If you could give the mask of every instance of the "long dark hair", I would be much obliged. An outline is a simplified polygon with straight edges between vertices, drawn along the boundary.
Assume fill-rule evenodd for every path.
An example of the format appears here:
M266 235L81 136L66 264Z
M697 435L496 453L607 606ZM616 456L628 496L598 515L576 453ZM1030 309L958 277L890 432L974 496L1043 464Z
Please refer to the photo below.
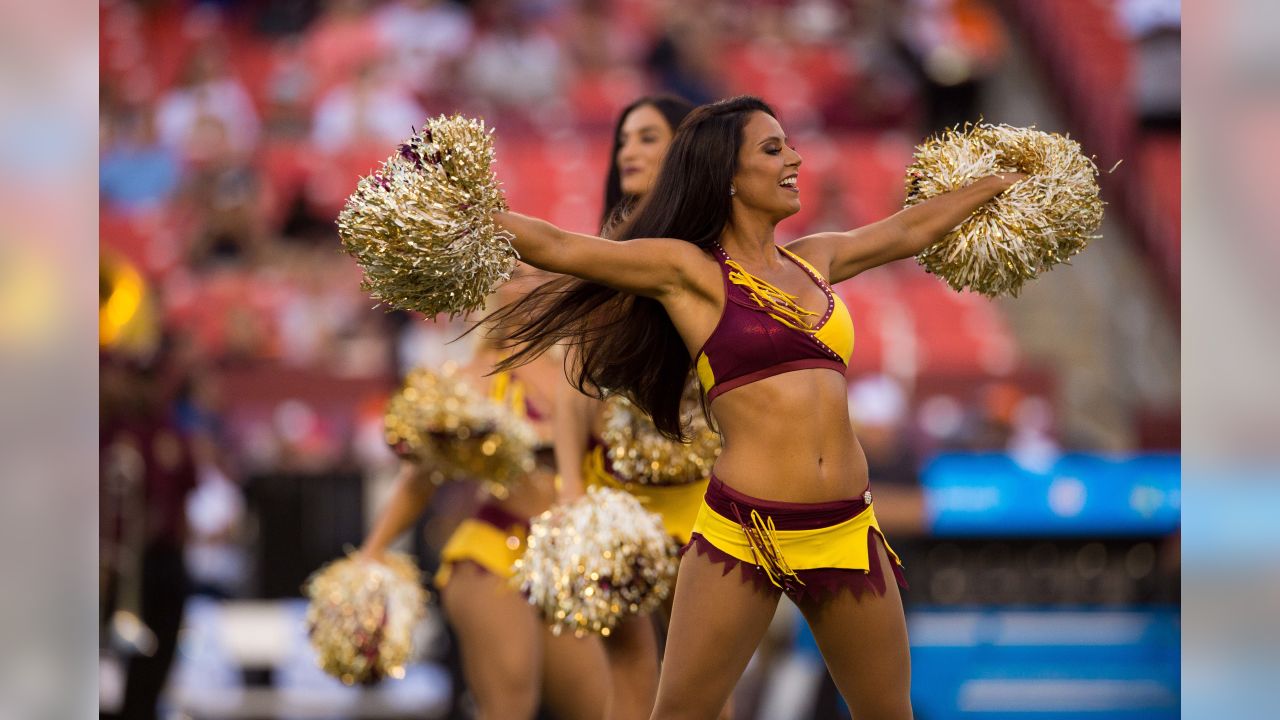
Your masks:
M526 363L561 342L571 346L569 379L580 391L598 398L607 392L622 394L651 416L657 429L670 437L684 439L680 416L681 395L691 367L691 356L660 302L567 276L550 281L489 317L490 329L515 351L496 367L506 370ZM710 251L731 217L730 185L736 172L744 127L753 112L775 113L759 98L743 96L701 106L688 115L678 128L651 191L611 236L619 241L645 237L682 239Z
M687 115L694 109L694 105L680 97L668 94L660 94L640 97L627 106L620 113L613 131L609 165L605 186L603 208L600 221L600 228L608 227L619 219L614 215L624 210L628 198L624 196L621 184L621 175L617 157L621 146L620 135L622 127L629 115L639 108L647 106L652 107L662 115L673 134Z

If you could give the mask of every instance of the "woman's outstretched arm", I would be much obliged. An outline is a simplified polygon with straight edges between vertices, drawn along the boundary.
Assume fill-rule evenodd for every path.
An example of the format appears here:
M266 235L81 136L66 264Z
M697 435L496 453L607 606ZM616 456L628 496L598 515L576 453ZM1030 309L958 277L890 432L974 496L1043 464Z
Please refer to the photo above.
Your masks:
M513 245L524 262L547 271L574 276L633 294L661 299L689 287L689 268L707 260L693 243L672 239L638 239L625 242L615 242L598 237L565 231L545 221L513 213L495 213L493 217L499 226L514 236Z
M414 524L421 515L434 494L436 486L417 463L402 459L392 496L380 513L372 530L363 543L359 552L362 557L373 560L379 559L391 543Z
M787 246L820 270L826 269L829 282L836 283L883 264L916 255L938 241L981 206L1024 178L1024 174L1011 172L982 178L963 188L940 195L900 211L885 219L851 231L820 233L799 239Z

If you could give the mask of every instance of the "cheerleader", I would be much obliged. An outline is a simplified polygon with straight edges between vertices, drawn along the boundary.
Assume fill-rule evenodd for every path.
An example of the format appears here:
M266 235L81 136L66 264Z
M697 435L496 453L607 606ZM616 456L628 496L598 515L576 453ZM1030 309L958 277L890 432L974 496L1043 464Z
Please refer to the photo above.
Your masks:
M661 436L645 414L620 395L601 401L562 383L557 400L555 446L561 477L560 501L569 501L581 495L586 487L601 486L626 490L636 496L647 511L660 515L669 534L681 545L688 542L719 442L703 422L699 428L701 443L685 444ZM639 98L623 110L616 126L601 220L602 234L624 221L627 213L648 194L677 127L694 106L672 95ZM603 644L609 657L612 692L609 717L615 720L649 717L656 691L658 675L658 642L652 617L635 615L620 622ZM660 455L662 470L654 472L646 463L627 457L640 449ZM685 400L686 415L693 416L699 404L695 394Z
M845 372L854 345L852 318L830 286L871 268L919 253L1023 176L989 176L860 229L807 236L781 248L774 241L775 225L800 210L800 158L767 103L742 96L700 107L681 123L650 193L612 235L622 243L563 231L546 222L506 212L493 215L526 263L572 277L544 285L493 318L500 332L523 345L499 367L516 367L561 342L573 345L573 373L580 389L606 388L635 402L665 434L681 435L681 390L692 367L724 443L681 561L653 718L714 718L724 705L771 620L781 593L789 594L807 619L832 676L856 718L911 718L908 639L898 584L899 563L876 522L865 460L848 415Z
M608 678L598 671L607 662L598 637L554 636L511 583L513 562L523 554L529 529L529 520L549 507L554 499L554 459L550 445L556 384L563 384L560 362L550 358L486 376L502 357L492 343L485 343L459 375L474 388L485 388L490 396L531 421L543 440L536 469L521 481L505 487L501 498L486 493L477 511L459 525L441 551L441 566L435 578L442 608L459 641L464 677L481 720L533 719L540 703L562 720L598 720L604 716L609 693ZM420 516L433 494L432 469L403 458L396 487L361 549L362 556L374 561Z

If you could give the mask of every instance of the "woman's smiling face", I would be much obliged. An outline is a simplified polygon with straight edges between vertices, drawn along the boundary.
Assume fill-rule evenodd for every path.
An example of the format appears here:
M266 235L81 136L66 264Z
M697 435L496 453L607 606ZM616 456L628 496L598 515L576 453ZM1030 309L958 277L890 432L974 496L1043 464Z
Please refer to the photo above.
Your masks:
M735 203L767 214L776 221L794 214L800 210L798 170L803 158L788 144L786 136L777 120L765 112L755 112L743 128L743 141L738 152L738 168L734 177Z

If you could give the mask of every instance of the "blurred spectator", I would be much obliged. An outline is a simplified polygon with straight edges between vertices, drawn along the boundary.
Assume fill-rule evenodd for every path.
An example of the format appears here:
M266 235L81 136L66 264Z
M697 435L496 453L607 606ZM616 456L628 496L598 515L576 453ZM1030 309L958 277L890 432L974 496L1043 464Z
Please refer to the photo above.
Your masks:
M267 36L287 36L299 34L313 21L318 12L319 3L314 0L259 0L256 21L256 29Z
M1006 449L1012 458L1023 467L1033 471L1046 472L1051 468L1061 453L1061 448L1052 435L1053 423L1053 411L1049 402L1040 396L1029 396L1020 400L1015 407L1013 413L1013 430Z
M305 137L310 127L311 104L314 100L315 86L314 78L305 58L303 42L299 37L291 36L275 41L271 48L271 70L266 80L265 117L269 134L274 138L296 138Z
M661 91L668 92L687 99L697 105L717 100L721 94L717 81L716 60L719 47L714 13L692 3L673 3L661 34L652 45L646 61L647 67L654 76Z
M383 57L385 52L377 26L365 0L325 0L323 12L307 30L305 36L303 54L314 79L317 92L322 93L350 79L371 61Z
M277 326L280 330L280 350L283 362L297 367L325 366L339 359L338 338L356 327L367 308L352 283L354 279L348 275L348 266L330 263L331 252L327 249L297 250L289 255L286 274L276 280L284 289L276 304Z
M1124 0L1114 6L1127 33L1136 46L1135 56L1134 91L1140 121L1145 127L1153 129L1177 129L1180 125L1181 83L1180 60L1181 0Z
M920 458L907 430L908 398L905 390L897 380L887 375L871 375L851 382L848 393L853 428L866 459L869 479L875 498L879 520L886 529L903 542L927 532L928 520L918 473Z
M995 452L1004 451L1008 446L1013 434L1013 423L1015 410L1022 399L1022 392L1014 385L998 382L992 382L981 388L975 404L971 408L971 417L966 424L968 432L967 449L980 452L985 451Z
M177 192L180 181L180 163L174 151L160 143L156 131L154 115L149 108L139 107L119 115L103 117L104 134L99 169L99 186L102 200L116 209L130 214L160 209Z
M562 98L566 69L565 59L555 37L536 24L537 8L529 4L507 0L495 0L487 5L487 24L478 37L463 69L463 76L467 91L486 106L500 113L516 115L537 123L545 111L553 109Z
M151 361L124 357L105 347L100 366L100 462L101 550L105 572L101 604L111 647L120 653L125 663L125 686L119 718L157 718L157 704L176 652L178 633L189 588L182 552L187 532L184 509L186 497L195 484L195 468L189 444L172 416L173 376L182 373L166 350Z
M885 3L864 1L854 5L842 46L848 67L848 80L843 92L828 93L823 99L822 113L829 128L869 128L902 127L915 120L920 85L899 45L893 42L893 15Z
M463 336L471 324L460 318L451 319L441 316L434 322L424 321L416 316L404 325L397 339L396 352L397 375L402 376L412 369L423 365L437 367L450 362L463 365L473 357L479 332Z
M412 134L412 128L421 124L426 117L426 113L409 92L391 74L386 65L377 60L368 60L360 66L351 82L335 87L317 105L313 121L311 139L316 149L323 153L331 154L363 144L390 147Z
M186 563L193 582L193 592L219 598L236 597L242 592L249 575L246 553L239 540L243 530L245 503L242 491L235 479L239 473L229 452L230 440L223 415L225 402L218 377L212 368L202 365L194 368L177 405L177 419L184 433L190 440L197 473L197 487L187 498L186 509L190 532L186 548Z
M396 79L416 93L421 101L428 103L433 96L446 95L453 89L458 62L470 45L473 35L473 22L467 10L451 0L392 0L375 13L374 18L383 43L391 52L392 72Z
M197 119L189 141L187 179L183 194L183 208L193 230L188 260L196 267L206 266L211 261L251 261L260 259L267 239L264 200L260 179L247 154L238 151L232 146L227 129L217 116L205 115Z
M825 43L836 42L848 34L853 16L851 12L853 3L838 2L834 0L800 0L791 4L786 8L787 20L792 36L801 43Z
M976 121L982 88L987 78L1002 61L1007 41L999 18L984 0L909 0L901 12L899 35L914 62L926 88L925 132L931 132L967 121Z
M851 215L849 197L844 183L836 174L829 174L823 177L815 177L811 179L820 183L816 203L816 209L813 214L805 223L804 229L796 234L803 235L821 232L841 231L851 229L856 225Z
M874 375L858 379L850 385L848 393L850 410L856 434L865 454L872 483L914 486L918 484L917 459L911 447L906 429L907 396L901 385L892 377L885 375Z
M220 123L227 147L232 153L247 154L255 148L260 130L258 117L249 94L241 82L232 75L228 67L225 48L219 41L209 40L197 46L193 51L179 85L165 94L159 102L156 119L160 139L169 147L185 153L190 152L193 142L198 144L204 140L195 136L205 120L212 119Z
M576 11L570 17L566 34L566 44L570 58L578 71L588 73L611 70L623 65L632 63L641 55L646 38L639 31L619 18L616 13L616 4L605 0L579 0Z

